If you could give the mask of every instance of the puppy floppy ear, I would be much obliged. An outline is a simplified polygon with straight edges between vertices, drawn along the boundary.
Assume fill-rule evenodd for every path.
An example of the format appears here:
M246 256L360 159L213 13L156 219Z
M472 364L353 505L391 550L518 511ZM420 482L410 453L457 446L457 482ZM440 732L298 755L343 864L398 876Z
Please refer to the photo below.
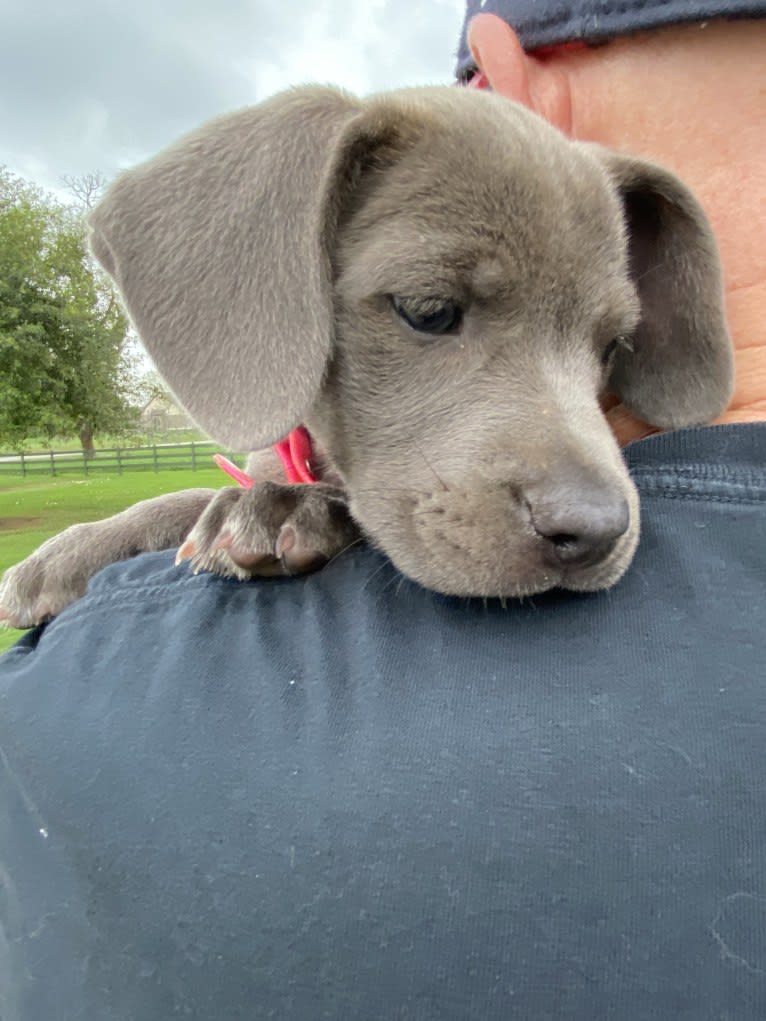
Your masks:
M716 243L706 217L695 197L673 174L651 164L604 149L597 148L622 198L629 243L630 271L641 301L641 321L632 340L633 351L620 346L609 386L632 412L652 424L669 428L709 422L727 407L733 388L733 353L724 315L722 275Z
M331 277L329 248L339 204L335 191L343 172L344 132L363 107L358 101L329 88L307 88L285 93L258 106L214 120L147 163L120 176L91 216L91 246L97 258L115 279L142 340L181 403L207 432L236 450L259 448L282 437L302 419L319 390L332 343Z

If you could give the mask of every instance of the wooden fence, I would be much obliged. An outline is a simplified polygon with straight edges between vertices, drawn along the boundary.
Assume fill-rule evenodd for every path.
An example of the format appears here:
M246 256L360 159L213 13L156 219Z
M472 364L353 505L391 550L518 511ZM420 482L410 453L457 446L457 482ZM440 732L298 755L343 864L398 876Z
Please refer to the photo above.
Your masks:
M212 454L221 449L211 441L195 441L186 443L127 448L100 448L95 451L95 456L88 458L83 451L57 451L31 452L0 456L0 476L10 474L27 476L44 475L58 476L75 474L80 475L150 471L194 470L213 467Z

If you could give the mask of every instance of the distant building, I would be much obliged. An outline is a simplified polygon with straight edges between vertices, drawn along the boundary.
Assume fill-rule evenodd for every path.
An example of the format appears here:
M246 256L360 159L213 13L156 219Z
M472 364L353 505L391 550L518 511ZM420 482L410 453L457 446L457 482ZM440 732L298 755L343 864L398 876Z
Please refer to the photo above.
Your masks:
M140 412L140 422L143 429L150 432L166 432L178 429L192 429L197 428L192 420L175 401L170 394L159 394L152 397Z

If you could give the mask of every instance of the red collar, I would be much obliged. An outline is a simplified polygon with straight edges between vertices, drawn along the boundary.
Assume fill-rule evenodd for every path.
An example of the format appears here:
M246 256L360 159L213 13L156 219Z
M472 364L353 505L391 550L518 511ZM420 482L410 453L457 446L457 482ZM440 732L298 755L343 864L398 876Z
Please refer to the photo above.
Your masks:
M283 440L272 446L282 462L288 483L315 483L319 481L310 468L313 450L311 438L307 429L302 426L298 426Z
M289 484L308 483L317 483L319 480L311 470L311 462L313 451L311 437L305 427L299 425L284 439L273 445L273 449L280 458L285 472L286 480ZM220 453L212 457L218 466L237 481L243 488L251 488L255 481Z

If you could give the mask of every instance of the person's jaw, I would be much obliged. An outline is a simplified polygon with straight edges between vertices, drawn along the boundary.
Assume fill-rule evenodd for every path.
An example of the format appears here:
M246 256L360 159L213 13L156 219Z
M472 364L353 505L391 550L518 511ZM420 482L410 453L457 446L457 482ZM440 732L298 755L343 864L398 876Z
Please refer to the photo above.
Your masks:
M601 46L554 49L543 56L524 54L512 29L494 15L480 15L470 24L469 42L479 66L494 90L532 107L575 139L594 141L653 160L675 171L693 188L710 218L719 242L724 270L728 319L736 349L737 387L731 404L718 423L766 421L766 178L766 89L766 21L714 22L674 27L620 39ZM622 443L654 431L618 406L608 413Z

